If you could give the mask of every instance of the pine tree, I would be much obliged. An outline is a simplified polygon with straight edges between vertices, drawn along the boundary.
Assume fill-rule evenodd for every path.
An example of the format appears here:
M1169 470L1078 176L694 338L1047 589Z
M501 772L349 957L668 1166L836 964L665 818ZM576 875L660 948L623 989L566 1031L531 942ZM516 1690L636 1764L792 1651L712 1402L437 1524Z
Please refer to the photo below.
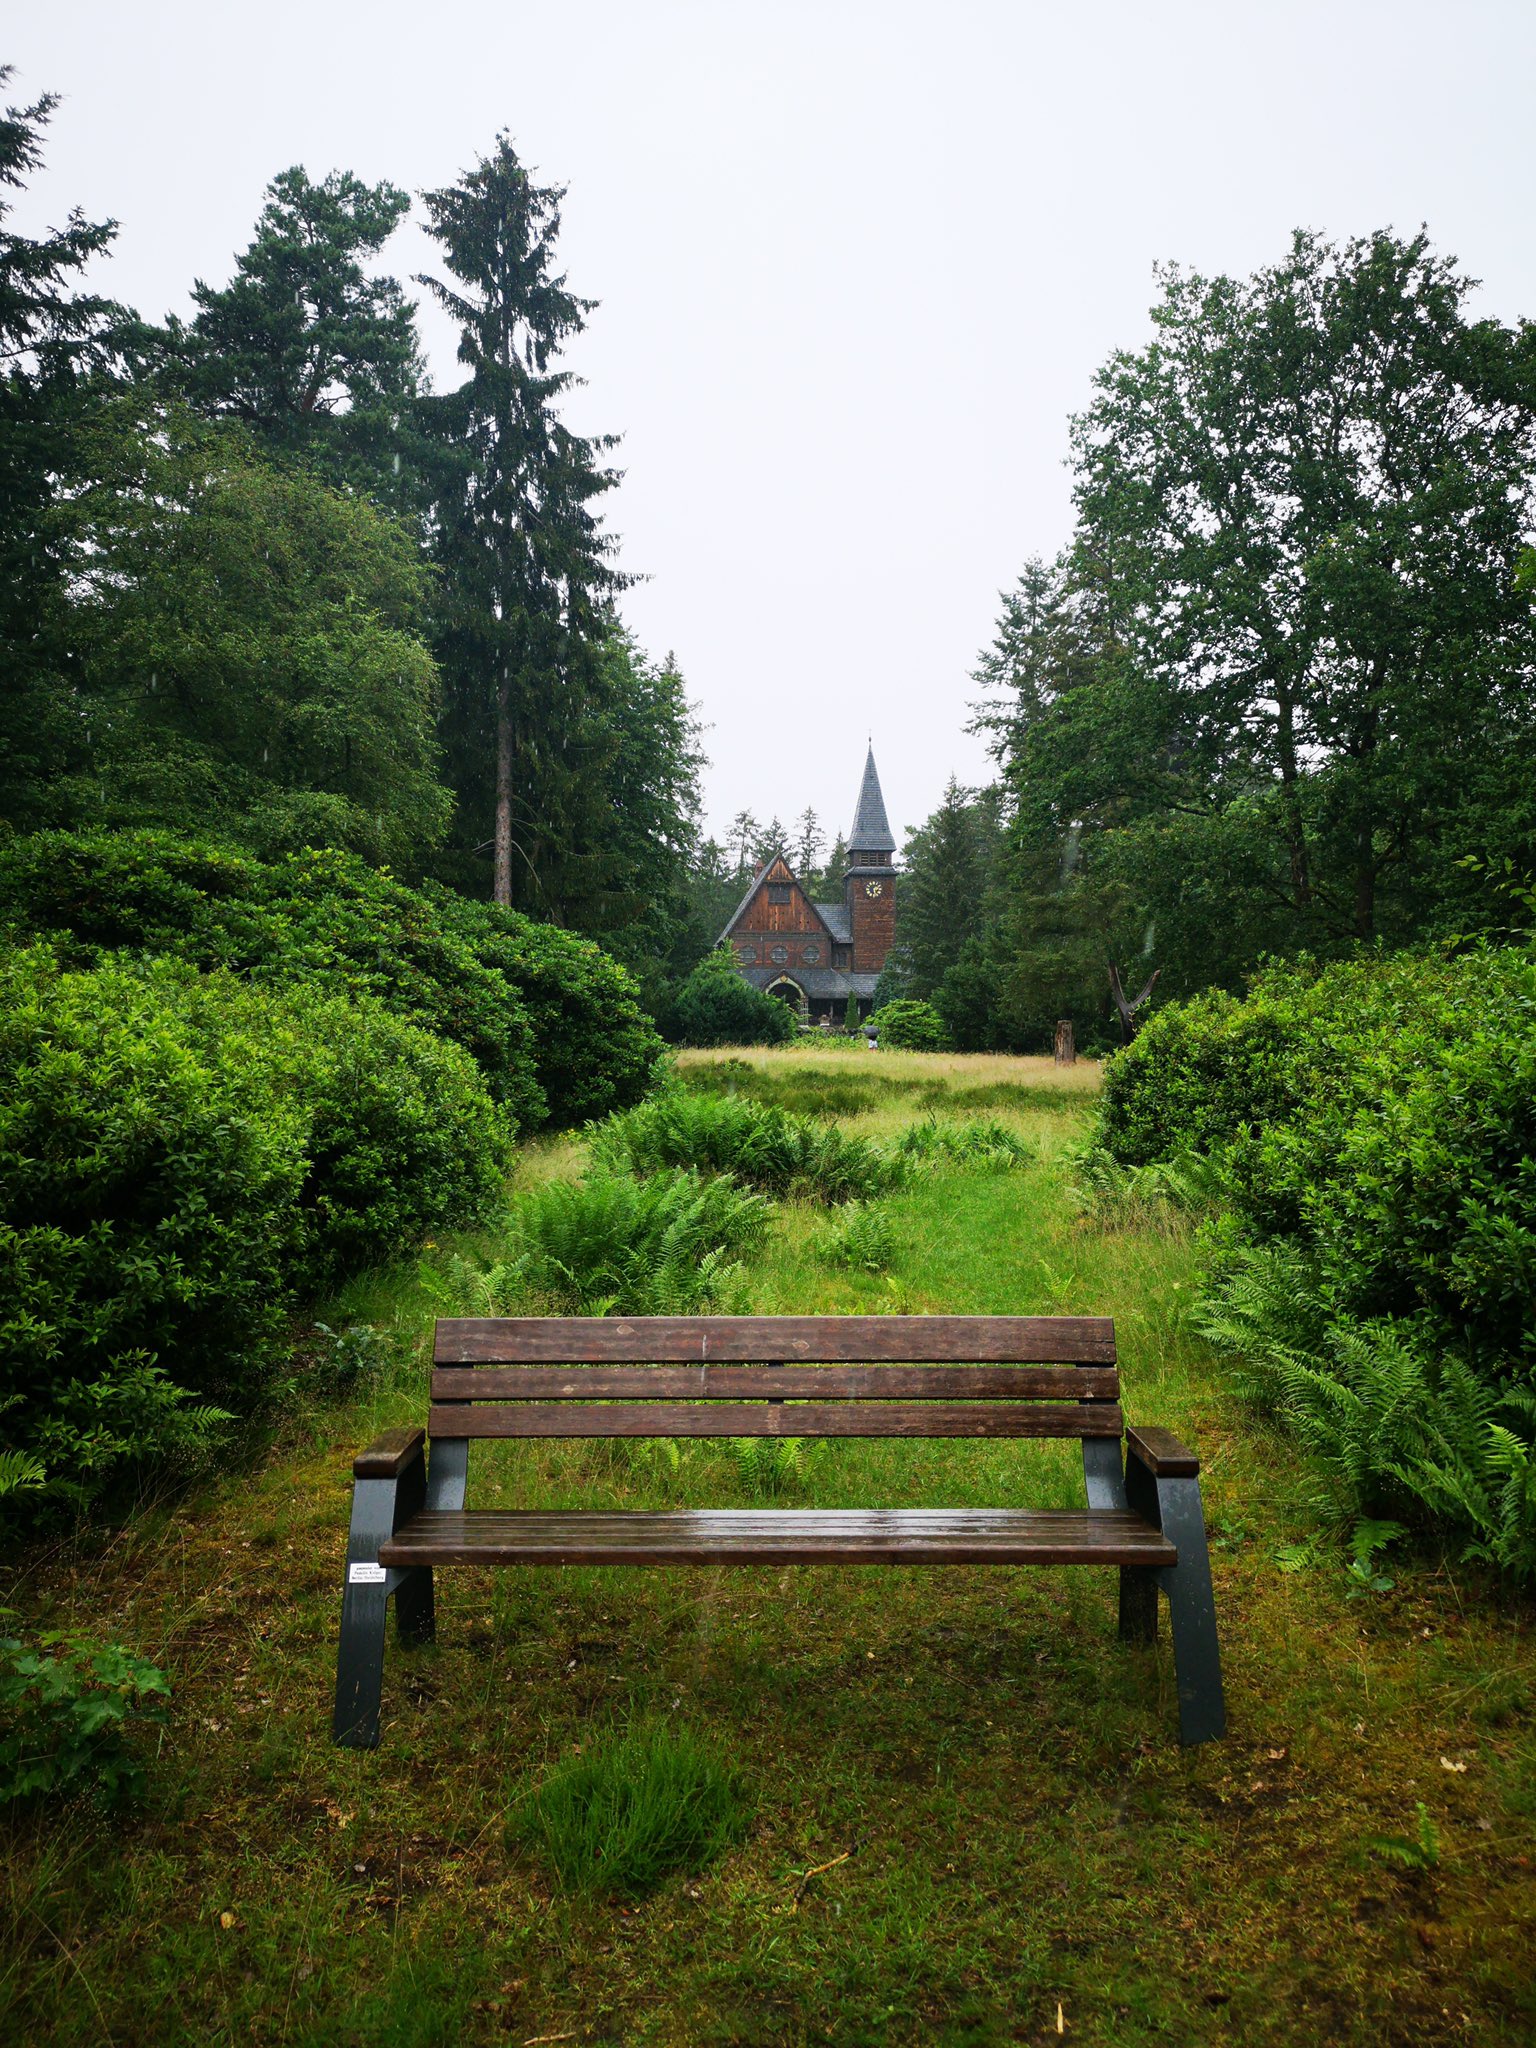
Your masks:
M753 864L760 867L766 862L784 853L788 847L789 832L776 814L758 833L752 852Z
M911 993L926 1000L959 958L967 940L980 933L998 838L994 807L950 778L939 808L909 842L905 854L906 873L898 899L898 938Z
M825 866L816 878L813 895L820 900L834 901L842 897L848 861L848 848L843 834L839 830Z
M407 507L419 496L421 452L413 412L423 373L414 310L394 278L369 276L364 263L378 254L409 209L409 195L387 182L370 187L348 172L333 172L317 185L296 165L272 179L252 243L237 260L234 278L222 289L197 281L192 294L198 309L190 324L173 317L163 330L142 330L141 342L160 365L161 381L206 417L235 420L247 427L264 451L282 456L301 454L329 481L361 488L384 503Z
M618 479L600 460L614 440L578 436L563 424L556 408L575 380L551 366L566 341L581 331L593 303L570 292L554 265L563 188L537 186L505 136L457 185L424 195L430 229L453 281L419 279L460 325L459 358L470 374L458 391L432 402L429 415L446 459L436 507L437 551L447 593L439 645L447 700L450 768L472 830L480 829L487 754L492 762L493 899L546 912L556 908L544 869L549 854L571 844L571 821L589 799L584 746L604 696L599 653L608 628L604 601L621 585L594 504Z
M755 849L761 837L762 829L751 810L745 808L738 812L731 825L728 844L735 850L736 860L735 870L738 880L744 880L752 869Z
M815 810L808 806L799 820L794 851L796 872L806 887L810 888L815 880L819 856L825 843L824 834Z
M0 694L0 813L12 829L63 821L56 802L59 772L79 759L84 737L67 670L69 651L46 628L61 608L67 574L64 553L50 535L49 507L72 494L86 470L81 431L118 362L118 339L127 315L111 301L76 289L80 272L112 246L116 222L89 223L76 207L61 227L34 239L9 231L10 204L0 197L0 644L6 650ZM8 107L0 118L0 187L23 188L42 163L44 130L59 101L48 93L28 107ZM0 67L0 89L10 80L12 67Z

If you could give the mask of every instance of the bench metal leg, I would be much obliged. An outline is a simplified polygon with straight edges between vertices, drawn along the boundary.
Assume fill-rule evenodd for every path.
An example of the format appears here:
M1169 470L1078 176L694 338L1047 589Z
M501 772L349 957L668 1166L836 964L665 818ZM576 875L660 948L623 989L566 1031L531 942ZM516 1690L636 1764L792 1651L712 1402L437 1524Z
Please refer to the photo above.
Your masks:
M342 1746L370 1748L378 1745L389 1574L378 1561L379 1546L393 1532L398 1485L394 1479L355 1479L344 1583L333 1726L333 1739Z
M1156 1643L1158 1575L1157 1570L1138 1567L1121 1567L1119 1575L1119 1606L1118 1631L1121 1641L1143 1645Z
M333 1731L334 1740L342 1746L370 1748L378 1746L388 1598L395 1595L397 1628L403 1643L419 1644L433 1640L435 1619L431 1568L389 1571L378 1562L379 1547L402 1522L421 1508L425 1492L424 1462L416 1455L395 1478L355 1478L343 1594Z
M1226 1720L1212 1581L1198 1477L1156 1477L1132 1454L1126 1464L1126 1489L1130 1507L1154 1520L1179 1551L1179 1564L1151 1572L1121 1571L1121 1634L1145 1625L1144 1594L1138 1589L1127 1595L1127 1580L1152 1578L1168 1597L1182 1745L1193 1746L1224 1735ZM1155 1633L1155 1616L1150 1630L1138 1639L1150 1640Z
M401 1573L394 1596L398 1637L402 1645L422 1646L435 1642L435 1609L432 1571L430 1567L416 1567Z

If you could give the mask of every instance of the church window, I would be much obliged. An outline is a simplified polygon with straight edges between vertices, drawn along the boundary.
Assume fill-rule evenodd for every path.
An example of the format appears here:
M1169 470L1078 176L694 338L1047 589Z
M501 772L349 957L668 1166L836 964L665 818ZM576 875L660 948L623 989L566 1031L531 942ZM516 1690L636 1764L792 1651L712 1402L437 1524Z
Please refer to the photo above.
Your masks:
M788 904L791 900L791 888L786 884L770 884L768 890L768 899L771 904Z
M819 947L816 943L812 942L804 945L802 949L802 959L806 965L815 965L820 957Z
M772 964L782 966L788 961L788 949L782 945L775 945L770 948L769 958Z
M750 944L744 944L738 947L738 958L743 965L752 965L756 963L758 955L756 947Z

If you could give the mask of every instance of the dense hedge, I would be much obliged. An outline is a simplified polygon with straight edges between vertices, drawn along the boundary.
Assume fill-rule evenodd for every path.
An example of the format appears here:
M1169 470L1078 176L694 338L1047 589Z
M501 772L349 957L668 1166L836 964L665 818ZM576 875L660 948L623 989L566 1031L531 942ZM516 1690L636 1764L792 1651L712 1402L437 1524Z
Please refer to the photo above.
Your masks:
M370 997L392 1013L463 1046L479 1066L493 1095L522 1129L574 1124L639 1100L663 1051L660 1040L639 1008L629 974L588 940L441 891L417 892L351 854L312 850L267 863L226 847L157 830L84 834L44 833L0 847L0 924L15 939L47 938L68 965L83 966L119 950L172 955L200 968L227 967L264 983Z
M729 950L721 948L701 961L685 980L663 1022L667 1037L675 1044L700 1047L779 1044L790 1040L797 1034L798 1019L788 1004L759 990L742 977Z
M880 1044L889 1048L942 1052L952 1048L952 1041L941 1015L931 1004L917 999L901 998L890 1001L871 1015L868 1023L877 1032Z
M1205 1316L1212 1335L1259 1366L1256 1384L1331 1462L1350 1508L1427 1509L1437 1523L1472 1533L1474 1550L1522 1576L1536 1575L1536 962L1523 952L1489 950L1452 957L1407 955L1264 975L1245 1001L1217 995L1164 1009L1106 1069L1099 1132L1106 1148L1135 1168L1193 1152L1211 1159L1222 1220L1206 1233L1211 1275Z
M199 1399L240 1415L255 1412L285 1354L287 1320L303 1296L438 1229L485 1215L502 1188L508 1126L466 1054L368 1002L249 987L225 973L202 977L174 963L107 960L92 972L64 971L45 948L0 959L0 1401L7 1443L42 1460L51 1494L86 1503L107 1491L124 1470L191 1450L207 1428Z
M653 1082L665 1049L653 1023L642 1010L634 977L593 942L556 926L536 924L516 912L438 889L428 899L443 921L469 947L478 963L514 989L528 1022L548 1122L556 1128L568 1128L631 1106L644 1096Z

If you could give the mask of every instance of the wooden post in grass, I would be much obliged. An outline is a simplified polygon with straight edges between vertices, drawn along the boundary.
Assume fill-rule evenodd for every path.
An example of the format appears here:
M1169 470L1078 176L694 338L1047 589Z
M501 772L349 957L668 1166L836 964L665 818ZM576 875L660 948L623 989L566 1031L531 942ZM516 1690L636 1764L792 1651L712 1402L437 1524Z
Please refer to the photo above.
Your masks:
M1057 1021L1055 1032L1054 1051L1055 1063L1059 1066L1069 1066L1075 1063L1075 1042L1073 1021L1069 1018L1064 1018Z

